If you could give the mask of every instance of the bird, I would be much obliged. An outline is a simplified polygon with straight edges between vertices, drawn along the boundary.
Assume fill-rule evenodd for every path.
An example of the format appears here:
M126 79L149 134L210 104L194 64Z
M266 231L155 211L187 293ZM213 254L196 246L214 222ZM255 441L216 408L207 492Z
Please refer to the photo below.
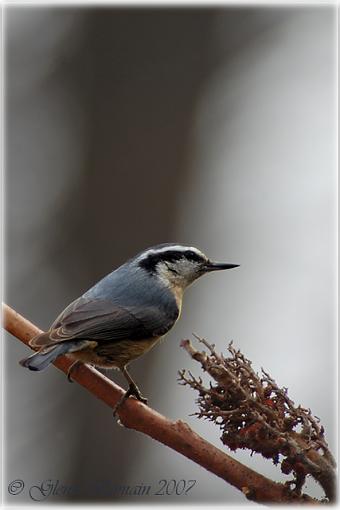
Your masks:
M21 360L19 364L33 371L41 371L61 356L67 355L73 362L68 372L68 379L72 381L71 374L79 364L87 363L98 368L115 368L120 370L128 382L128 389L115 407L114 414L118 408L130 395L143 403L147 403L126 367L133 361L150 350L170 331L180 317L184 290L196 280L207 273L239 267L238 264L213 262L201 251L194 247L171 243L163 243L144 250L104 277L82 295L66 307L53 323L47 332L43 332L31 339L30 344L37 352Z

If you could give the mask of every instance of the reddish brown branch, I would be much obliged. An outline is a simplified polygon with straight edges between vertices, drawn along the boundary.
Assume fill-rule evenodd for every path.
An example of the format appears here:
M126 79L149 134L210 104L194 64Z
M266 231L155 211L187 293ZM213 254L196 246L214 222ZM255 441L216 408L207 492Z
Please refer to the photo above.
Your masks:
M205 440L197 434L185 423L180 420L175 422L171 421L154 410L133 398L129 398L121 407L118 412L121 423L126 427L143 433L187 457L224 480L238 489L249 499L263 503L282 502L303 503L301 502L316 503L313 499L305 495L300 496L290 491L282 484L274 482L240 463ZM72 378L95 396L112 408L125 391L92 367L84 365L72 373ZM42 331L8 306L3 304L3 325L7 331L27 345L30 339ZM67 357L61 357L53 364L59 369L66 373L72 363Z

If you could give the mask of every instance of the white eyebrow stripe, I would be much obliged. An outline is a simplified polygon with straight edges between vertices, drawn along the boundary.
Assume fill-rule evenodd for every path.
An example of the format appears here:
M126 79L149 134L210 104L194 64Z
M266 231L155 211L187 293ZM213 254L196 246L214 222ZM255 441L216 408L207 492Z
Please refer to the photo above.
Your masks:
M152 254L165 253L169 251L179 251L184 253L185 252L189 250L193 251L200 256L205 258L205 256L201 251L194 247L185 246L181 245L175 245L171 246L168 246L157 249L151 248L141 254L136 260L140 260L146 258L150 255Z

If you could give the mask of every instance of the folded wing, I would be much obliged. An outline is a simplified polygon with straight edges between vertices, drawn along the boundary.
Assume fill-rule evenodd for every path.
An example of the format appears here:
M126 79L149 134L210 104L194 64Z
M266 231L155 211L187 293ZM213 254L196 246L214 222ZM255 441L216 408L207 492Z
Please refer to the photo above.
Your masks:
M178 310L168 313L152 306L121 306L106 300L98 299L79 298L68 306L55 321L48 332L34 338L31 343L32 346L41 347L71 340L93 340L99 343L113 342L127 339L136 340L162 336L173 326L178 316Z

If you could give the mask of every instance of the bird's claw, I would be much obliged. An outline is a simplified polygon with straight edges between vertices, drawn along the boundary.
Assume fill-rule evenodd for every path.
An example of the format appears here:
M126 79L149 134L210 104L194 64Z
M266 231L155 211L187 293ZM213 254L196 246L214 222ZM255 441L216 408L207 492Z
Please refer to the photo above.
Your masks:
M77 359L69 368L67 374L67 378L68 382L72 383L74 382L71 376L72 372L80 365L83 363Z
M144 404L146 405L148 401L148 399L142 396L137 386L131 385L130 384L129 388L119 400L116 404L113 409L113 416L115 417L119 408L123 404L125 400L129 398L129 396L133 396L138 400Z
M148 400L147 398L143 397L137 386L130 386L128 391L129 395L127 396L133 396L138 400L145 404L147 404Z

